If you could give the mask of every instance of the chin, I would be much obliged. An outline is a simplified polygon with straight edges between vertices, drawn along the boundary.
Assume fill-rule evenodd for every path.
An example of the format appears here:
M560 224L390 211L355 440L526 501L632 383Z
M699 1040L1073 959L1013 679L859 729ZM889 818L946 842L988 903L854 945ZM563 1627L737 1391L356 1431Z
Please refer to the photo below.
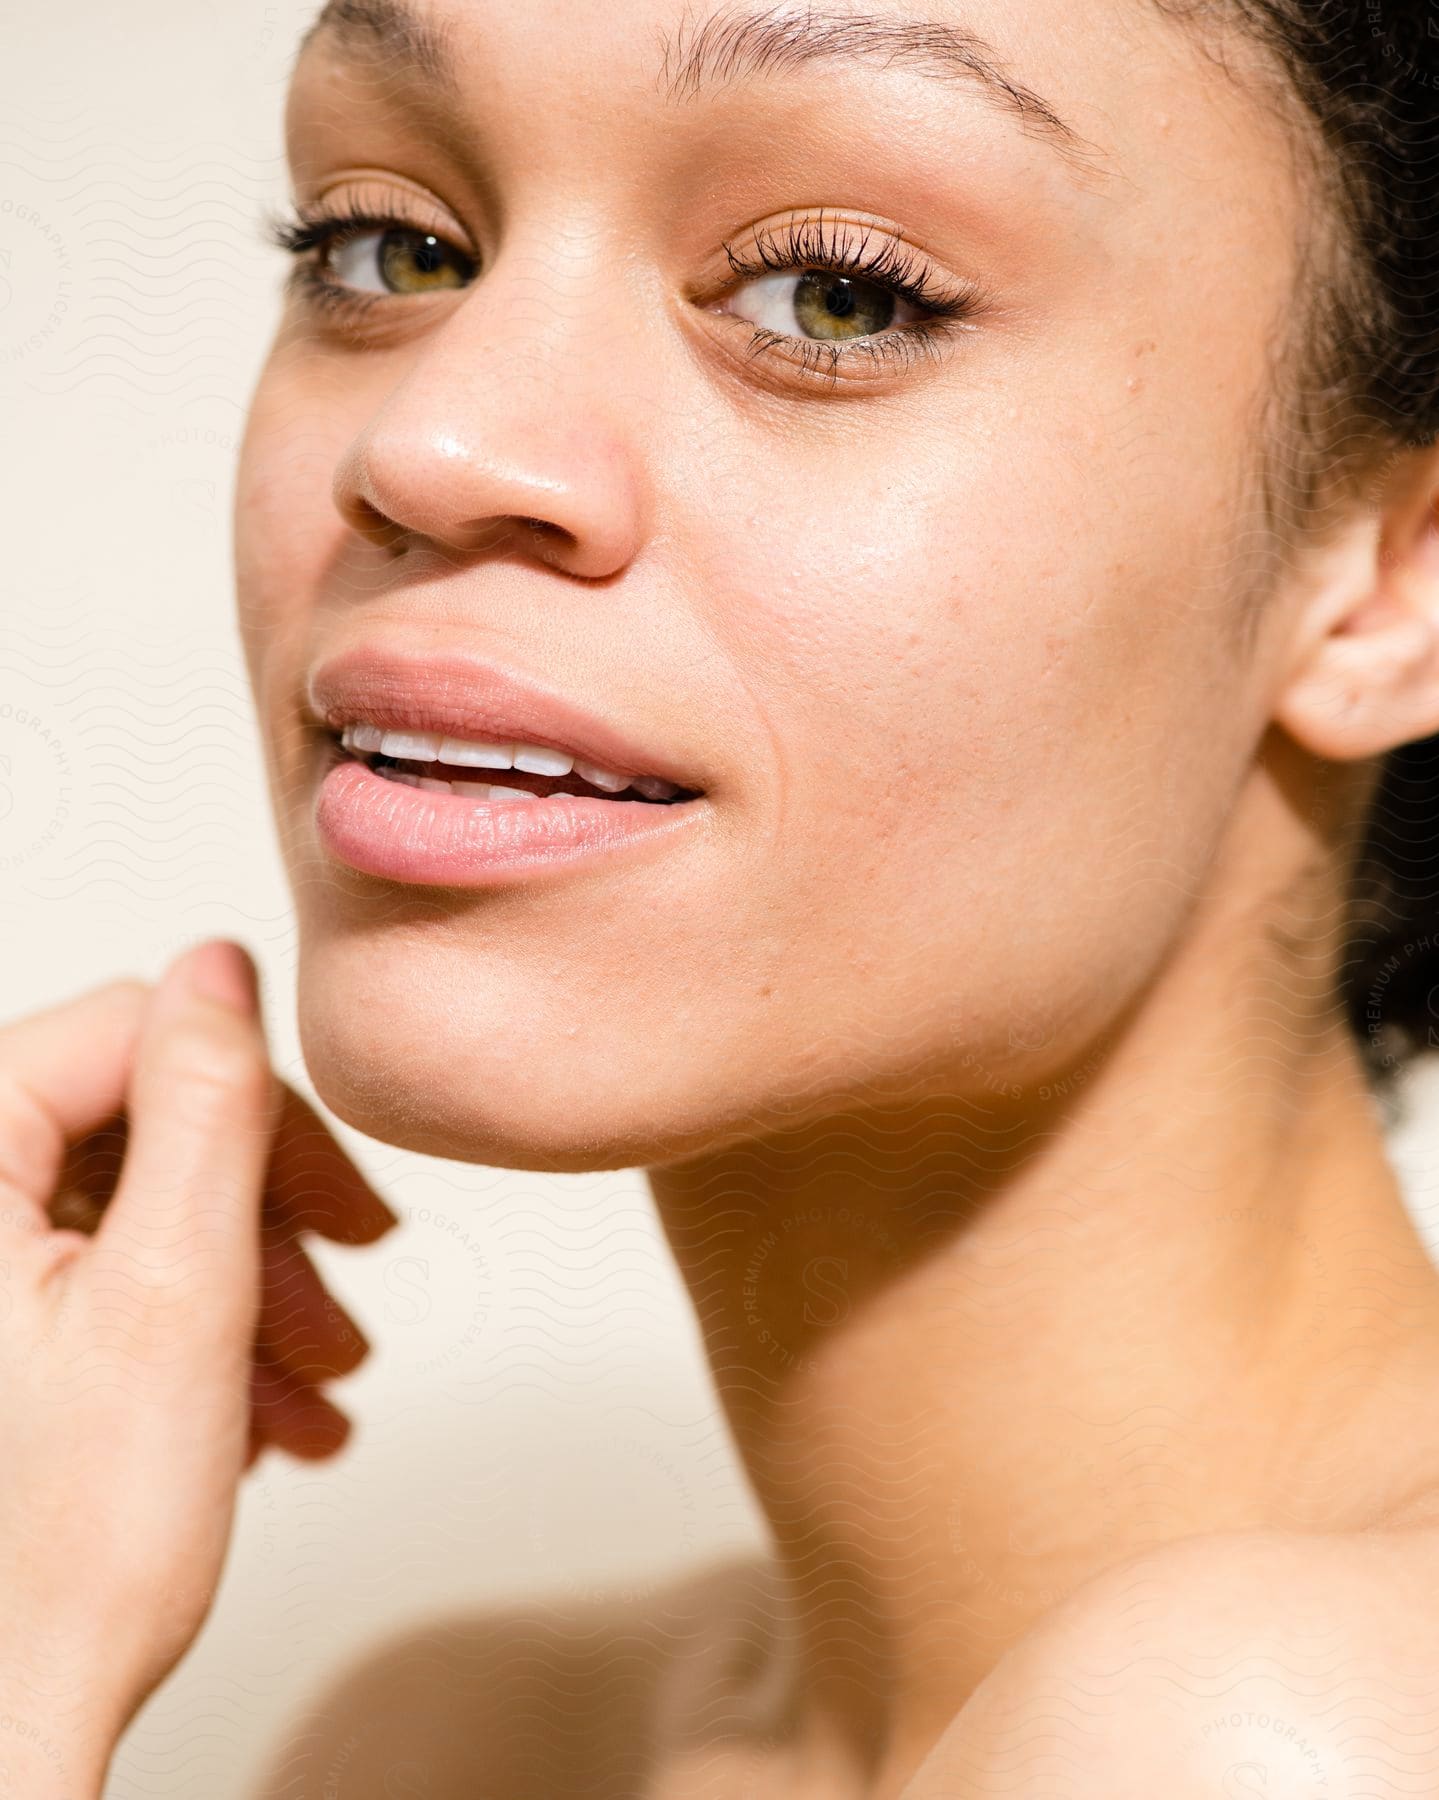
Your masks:
M659 1161L675 1152L654 1133L647 1109L627 1113L624 1100L635 1096L618 1070L608 1082L585 1057L573 1082L534 1077L532 1063L506 1061L503 1044L473 1055L437 1040L431 1058L397 1053L381 1034L367 1029L363 1021L337 1019L329 1008L301 1009L300 1036L306 1069L321 1100L339 1119L381 1142L442 1158L516 1170L579 1173L635 1167Z
M684 1044L667 1040L658 995L642 981L575 981L561 968L467 952L457 973L453 952L437 959L421 948L370 936L302 944L298 997L300 1041L306 1069L321 1100L339 1119L381 1142L434 1156L493 1167L561 1173L581 1173L649 1166L706 1146L714 1137L705 1058L687 1059Z
M512 1095L492 1095L487 1106L477 1109L473 1096L436 1096L389 1065L360 1067L352 1057L340 1061L312 1051L306 1039L305 1062L315 1089L324 1104L341 1120L382 1143L432 1156L490 1167L549 1173L591 1173L652 1165L675 1153L653 1140L617 1127L613 1116L591 1122L568 1105L547 1105L532 1094L516 1105Z

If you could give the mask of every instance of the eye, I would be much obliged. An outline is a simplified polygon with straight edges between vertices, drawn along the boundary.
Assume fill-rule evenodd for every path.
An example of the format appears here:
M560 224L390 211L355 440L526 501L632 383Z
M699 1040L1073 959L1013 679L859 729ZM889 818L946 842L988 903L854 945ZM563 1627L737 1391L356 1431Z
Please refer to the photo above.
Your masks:
M477 259L427 223L403 219L381 205L355 204L267 219L266 236L294 260L288 288L297 298L341 325L358 324L368 311L393 299L463 288L472 281L478 267Z
M770 331L831 343L879 334L894 325L909 325L929 315L878 282L832 270L810 268L798 273L772 273L743 284L731 306L733 315Z
M399 225L380 230L361 231L332 245L325 255L325 269L331 279L362 292L410 294L464 286L469 278L469 259L434 233Z
M806 219L793 215L779 227L758 227L742 250L727 242L723 247L732 273L740 279L717 312L752 325L751 356L771 355L805 375L824 375L836 386L841 377L885 376L939 355L943 339L972 328L988 307L988 297L977 283L945 277L918 250L873 225L824 215Z

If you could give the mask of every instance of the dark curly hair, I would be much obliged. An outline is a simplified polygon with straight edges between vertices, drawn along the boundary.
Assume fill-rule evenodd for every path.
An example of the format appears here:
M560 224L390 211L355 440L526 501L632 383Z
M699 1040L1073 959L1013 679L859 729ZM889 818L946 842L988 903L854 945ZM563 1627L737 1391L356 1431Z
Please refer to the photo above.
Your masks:
M1279 540L1295 541L1333 501L1352 506L1388 460L1439 441L1439 0L1156 0L1160 10L1192 26L1214 25L1217 55L1235 25L1270 54L1261 61L1283 72L1282 96L1300 121L1316 198L1291 335L1274 387L1264 484L1265 509ZM1339 981L1344 1013L1358 1042L1372 1091L1396 1114L1396 1077L1420 1052L1439 1047L1439 741L1439 735L1399 746L1383 758L1350 880Z

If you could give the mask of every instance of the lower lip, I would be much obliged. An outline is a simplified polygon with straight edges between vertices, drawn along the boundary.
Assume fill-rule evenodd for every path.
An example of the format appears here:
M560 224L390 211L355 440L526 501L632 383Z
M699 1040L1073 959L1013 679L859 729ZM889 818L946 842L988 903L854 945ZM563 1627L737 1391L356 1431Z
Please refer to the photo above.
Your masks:
M353 869L398 882L477 889L594 862L619 851L674 836L697 818L700 802L613 801L566 795L523 801L488 801L438 793L388 779L357 760L346 759L329 770L316 794L315 823L321 842L332 855Z

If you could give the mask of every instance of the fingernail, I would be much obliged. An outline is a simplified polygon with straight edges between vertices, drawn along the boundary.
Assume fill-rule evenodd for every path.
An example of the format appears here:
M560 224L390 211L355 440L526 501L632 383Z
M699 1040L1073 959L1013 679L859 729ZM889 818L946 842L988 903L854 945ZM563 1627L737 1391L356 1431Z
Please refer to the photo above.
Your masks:
M193 992L252 1017L258 1013L258 979L254 963L242 946L230 940L217 939L207 941L191 949L182 960L184 976Z

